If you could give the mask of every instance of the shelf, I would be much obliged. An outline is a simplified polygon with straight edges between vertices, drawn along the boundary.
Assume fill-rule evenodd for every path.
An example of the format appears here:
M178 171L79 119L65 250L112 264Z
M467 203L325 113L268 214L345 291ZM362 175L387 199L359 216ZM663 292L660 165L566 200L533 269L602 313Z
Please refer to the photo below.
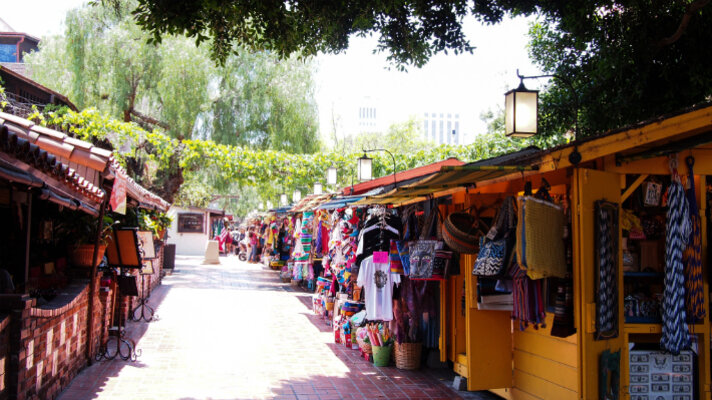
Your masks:
M634 323L626 322L624 325L624 329L625 333L634 334L658 334L662 333L662 324L658 323ZM696 324L691 326L692 328L692 333L696 334L700 334L704 333L705 324Z
M640 277L661 278L665 275L661 272L641 271L627 271L625 272L624 273L624 277Z

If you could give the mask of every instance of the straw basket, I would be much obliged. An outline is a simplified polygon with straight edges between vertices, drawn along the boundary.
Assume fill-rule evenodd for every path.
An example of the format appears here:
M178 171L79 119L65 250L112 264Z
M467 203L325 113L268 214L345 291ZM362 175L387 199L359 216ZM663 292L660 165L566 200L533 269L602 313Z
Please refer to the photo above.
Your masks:
M454 250L460 253L469 254L476 254L478 251L478 242L473 228L477 221L475 217L467 213L460 212L449 214L445 221L443 232L443 239L450 249Z
M366 343L363 339L359 338L357 338L357 341L362 351L366 354L372 354L372 347L370 343Z
M326 309L329 311L333 311L334 309L334 303L333 301L331 302L326 302Z
M92 258L94 250L94 245L80 245L80 246L73 248L70 253L71 262L75 266L88 268L92 267ZM98 249L97 256L95 260L95 264L99 264L103 258L106 247L105 245L100 245Z
M422 344L420 343L395 343L395 361L397 369L410 370L418 369L420 367Z

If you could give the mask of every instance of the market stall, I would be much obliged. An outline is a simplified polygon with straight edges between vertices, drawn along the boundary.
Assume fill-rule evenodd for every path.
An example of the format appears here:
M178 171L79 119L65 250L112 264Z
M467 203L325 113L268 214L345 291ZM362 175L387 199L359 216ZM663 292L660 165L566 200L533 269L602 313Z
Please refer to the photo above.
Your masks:
M443 329L447 330L441 341L442 355L453 362L456 372L467 378L468 390L490 389L507 398L521 399L674 398L710 398L710 327L707 249L710 160L712 120L712 107L707 104L671 116L544 151L529 149L512 155L458 167L443 167L440 173L385 194L363 199L360 204L407 205L438 198L444 220L460 230L446 228L444 236L478 227L477 246L460 257L461 277L450 277L441 287Z

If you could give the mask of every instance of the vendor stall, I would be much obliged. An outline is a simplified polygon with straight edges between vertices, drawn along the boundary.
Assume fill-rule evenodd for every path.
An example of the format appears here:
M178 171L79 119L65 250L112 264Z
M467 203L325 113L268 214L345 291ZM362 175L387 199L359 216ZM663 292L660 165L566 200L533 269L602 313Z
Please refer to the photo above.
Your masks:
M461 276L451 277L441 287L441 355L454 363L456 372L467 378L468 390L492 390L509 399L710 399L710 322L707 249L712 139L712 106L706 104L678 114L544 151L533 149L463 166L443 167L438 174L356 203L402 206L432 199L439 203L446 238L467 246L469 233L477 238L477 246L460 255Z

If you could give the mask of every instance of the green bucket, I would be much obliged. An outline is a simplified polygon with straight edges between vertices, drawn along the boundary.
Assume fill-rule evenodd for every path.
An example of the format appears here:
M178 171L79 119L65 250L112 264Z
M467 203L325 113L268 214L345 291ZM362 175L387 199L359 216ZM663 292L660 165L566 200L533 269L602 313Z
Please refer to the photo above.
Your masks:
M374 365L378 367L385 367L389 365L391 353L392 349L390 344L389 346L372 346Z

